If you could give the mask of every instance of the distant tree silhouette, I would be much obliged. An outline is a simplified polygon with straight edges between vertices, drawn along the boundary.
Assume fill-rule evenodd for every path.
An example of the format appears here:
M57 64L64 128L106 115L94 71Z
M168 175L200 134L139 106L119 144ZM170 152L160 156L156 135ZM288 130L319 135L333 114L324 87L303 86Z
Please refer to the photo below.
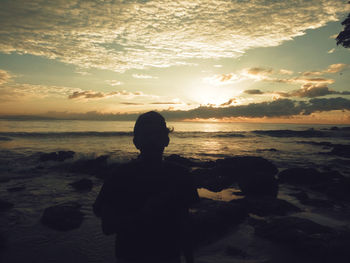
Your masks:
M341 23L344 27L343 31L339 33L339 34L336 39L337 41L337 45L341 45L346 48L350 48L350 13L347 18ZM350 4L350 0L348 3Z

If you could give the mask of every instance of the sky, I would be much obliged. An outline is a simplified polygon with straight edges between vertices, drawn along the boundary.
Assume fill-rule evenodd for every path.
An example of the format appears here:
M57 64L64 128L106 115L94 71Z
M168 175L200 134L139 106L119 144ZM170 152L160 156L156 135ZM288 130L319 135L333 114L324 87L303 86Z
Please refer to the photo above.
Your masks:
M130 119L142 112L156 110L173 120L315 123L350 123L350 50L336 44L335 38L343 28L341 24L350 11L350 4L340 0L308 0L288 1L266 0L186 0L171 1L153 0L58 0L54 1L34 0L0 0L0 115L14 118L20 115L86 119Z

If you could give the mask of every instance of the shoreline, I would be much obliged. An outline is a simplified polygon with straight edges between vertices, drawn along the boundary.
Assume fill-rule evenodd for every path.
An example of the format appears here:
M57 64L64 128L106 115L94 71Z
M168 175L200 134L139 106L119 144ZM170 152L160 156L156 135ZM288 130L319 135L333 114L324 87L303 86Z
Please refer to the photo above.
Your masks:
M107 159L95 158L88 161L77 161L67 164L63 162L58 166L41 167L31 170L32 177L19 176L15 179L3 182L0 191L0 199L12 202L15 206L0 212L2 216L1 222L3 226L0 232L0 248L4 262L22 262L18 252L27 255L27 259L38 260L44 262L49 259L53 262L65 261L70 262L107 262L114 260L113 251L113 238L102 235L99 220L92 214L91 207L103 182L99 175L103 169L118 169L107 162ZM242 203L243 197L240 189L235 180L221 184L216 181L216 172L224 174L230 171L232 165L237 165L233 159L224 161L208 162L199 162L179 156L172 156L169 160L189 167L197 179L197 183L202 200L202 207L193 214L202 220L208 217L202 211L235 211L239 211L243 207L249 211L245 217L241 212L234 213L232 220L228 224L225 218L217 217L212 221L205 221L207 225L201 225L199 229L206 229L206 241L200 245L196 251L197 262L201 263L226 262L240 262L244 263L259 262L266 262L277 263L284 257L277 251L282 247L288 255L295 259L294 253L296 248L292 245L274 241L274 238L263 238L255 234L256 228L263 224L278 219L291 220L290 217L297 217L336 229L349 228L350 213L346 214L350 207L348 199L343 200L335 197L324 189L310 188L309 183L302 180L297 183L288 181L293 177L284 176L285 182L281 182L281 171L277 171L279 179L279 188L277 199L271 198L256 203L255 199L247 199ZM45 208L64 203L69 201L75 201L82 205L80 209L84 215L81 227L65 232L61 232L47 227L39 222ZM311 180L315 175L320 177L318 182L330 180L339 180L339 174L330 174L299 168ZM76 190L71 184L82 179L88 179L92 181L91 190ZM298 255L298 262L313 262L303 256ZM63 258L56 253L59 249L67 252ZM333 240L338 240L338 236L334 234L326 234ZM36 258L33 252L43 254L42 259ZM97 240L101 243L96 246L92 244L90 240ZM247 169L253 164L248 162L241 170ZM215 187L215 192L206 189ZM91 171L92 164L97 167ZM216 237L218 231L223 233ZM8 172L8 177L14 174ZM43 253L44 247L48 252ZM237 223L231 223L238 219ZM309 238L307 234L304 238Z

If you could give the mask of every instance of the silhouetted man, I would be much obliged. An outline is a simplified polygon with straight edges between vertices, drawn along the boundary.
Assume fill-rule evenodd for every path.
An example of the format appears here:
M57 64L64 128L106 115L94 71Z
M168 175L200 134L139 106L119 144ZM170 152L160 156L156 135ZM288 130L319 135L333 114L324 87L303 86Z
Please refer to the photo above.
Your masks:
M140 150L140 154L137 159L121 166L115 174L107 178L94 204L94 213L102 218L102 230L107 235L116 233L116 254L117 262L150 262L155 263L180 262L181 252L188 263L193 262L191 231L189 220L189 206L199 200L198 193L190 176L185 168L175 164L163 161L162 157L164 149L169 143L169 130L166 126L165 119L159 113L151 111L139 116L135 124L133 141L136 148Z

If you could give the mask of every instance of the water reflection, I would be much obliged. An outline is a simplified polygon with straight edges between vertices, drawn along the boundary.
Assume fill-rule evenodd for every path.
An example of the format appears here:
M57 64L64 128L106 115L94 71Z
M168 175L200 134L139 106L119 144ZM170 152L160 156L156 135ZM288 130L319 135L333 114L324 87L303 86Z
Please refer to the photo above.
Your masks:
M241 199L245 197L241 195L240 196L241 192L239 189L233 188L229 188L225 189L220 192L213 192L207 189L203 188L199 188L198 191L200 197L205 198L206 198L218 201L225 201L227 202L232 200Z

